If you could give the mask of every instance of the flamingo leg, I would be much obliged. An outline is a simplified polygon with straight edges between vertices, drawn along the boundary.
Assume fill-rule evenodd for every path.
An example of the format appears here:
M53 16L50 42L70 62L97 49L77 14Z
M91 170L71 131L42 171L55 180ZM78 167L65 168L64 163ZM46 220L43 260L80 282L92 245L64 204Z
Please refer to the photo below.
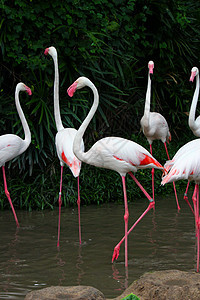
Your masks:
M143 187L133 174L134 173L130 172L128 173L139 187L148 199L149 201L153 203L154 201L154 205L155 204L154 200L152 198Z
M197 213L196 218L197 236L197 272L199 272L199 258L200 242L200 224L199 209L199 184L196 184L197 188L196 189L197 198L196 213Z
M187 195L190 182L189 179L186 187L186 190L184 194L184 199L187 203L188 198Z
M60 185L59 200L58 199L59 209L59 213L58 228L58 232L57 247L61 246L60 245L60 225L61 221L60 223L61 219L61 208L62 202L61 198L62 188L62 182L63 170L63 166L61 166L61 170Z
M188 181L185 193L184 194L184 199L189 206L191 211L192 211L192 212L194 215L194 211L188 199L188 196L187 195L189 187L190 182L188 179Z
M154 188L154 169L153 167L151 171L152 175L152 187L153 201L155 199ZM152 156L152 146L150 143L150 152Z
M173 182L173 184L175 195L177 206L178 212L180 210L179 201L178 203L178 198L175 185L175 182ZM167 148L166 141L164 144L166 152L168 159L169 161L170 159Z
M125 213L124 215L125 227L125 267L128 267L128 233L127 235L128 229L128 220L129 216L128 207L127 197L126 190L125 178L126 177L122 176L122 180L124 196Z
M3 176L4 183L5 193L7 197L11 207L16 223L17 227L19 227L19 224L16 213L15 214L15 210L10 197L10 194L7 188L7 184L5 172L5 168L6 167L2 166Z
M78 206L78 212L79 226L79 243L81 246L81 227L80 212L80 194L79 179L79 175L77 178L78 193L78 198L77 202Z
M154 202L154 201L150 203L148 207L138 219L132 226L128 231L127 234L127 237L130 233L141 220L151 208L153 208L155 203ZM125 235L121 240L115 247L113 252L112 261L113 263L113 261L118 259L120 248L121 245L125 239Z
M130 233L136 226L141 220L148 212L150 210L155 208L155 203L154 201L146 191L135 177L130 171L129 174L144 193L150 202L148 207L147 208L138 219L132 226L127 233L127 237ZM112 258L112 262L118 258L121 244L122 244L126 237L125 235L116 246L115 246Z
M197 209L197 205L196 190L196 183L195 186L192 198L194 209L195 223L195 229L196 227L196 223Z

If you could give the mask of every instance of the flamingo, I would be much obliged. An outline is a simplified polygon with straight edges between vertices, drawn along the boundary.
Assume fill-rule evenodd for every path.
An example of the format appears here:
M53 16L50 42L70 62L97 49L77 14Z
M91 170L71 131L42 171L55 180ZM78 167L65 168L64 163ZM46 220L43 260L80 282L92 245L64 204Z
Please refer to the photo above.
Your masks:
M64 128L61 119L59 104L59 80L58 65L57 50L52 46L45 49L45 55L49 54L53 58L55 71L54 86L54 113L57 131L55 139L55 143L58 157L60 161L61 170L60 183L59 200L58 198L59 208L58 233L57 246L58 248L60 245L60 232L61 212L62 199L61 201L62 186L63 166L67 165L71 171L74 177L77 178L78 194L78 198L77 202L78 206L79 233L79 244L81 244L81 232L80 209L80 197L79 180L79 176L81 168L81 162L74 154L72 149L75 136L76 136L77 130L74 128ZM84 144L82 139L81 144L81 148L84 152Z
M148 74L148 80L145 105L144 112L144 114L140 121L140 122L143 132L147 139L150 145L150 152L152 155L152 144L154 140L161 140L164 144L166 152L168 159L170 159L169 156L167 148L166 141L169 143L170 140L171 142L171 135L169 129L168 124L166 120L160 113L154 112L150 112L151 87L151 76L153 73L154 66L154 62L153 61L149 61L148 66L149 71ZM173 182L174 189L177 206L178 210L180 210L180 208L176 191L175 183ZM154 198L154 169L152 169L152 182L153 200Z
M168 173L162 178L161 184L164 185L169 182L173 182L179 180L186 179L190 181L195 180L195 186L193 196L192 198L194 207L195 225L196 229L197 243L197 272L199 272L199 262L200 240L200 228L199 205L199 194L200 172L200 159L199 155L200 147L200 138L195 140L191 141L181 147L175 155L172 160L166 162L165 169Z
M148 198L150 203L145 213L146 213L152 208L154 208L154 201L143 188L132 173L133 171L134 173L139 169L152 168L163 169L163 167L147 150L135 142L119 137L107 137L98 141L86 152L82 151L81 144L82 138L89 124L97 109L99 102L99 97L97 89L93 83L87 77L79 77L68 89L68 94L71 98L77 89L81 89L87 86L92 90L94 98L93 104L87 116L78 130L74 140L73 149L74 153L81 161L94 166L113 170L119 173L122 179L125 209L124 219L125 223L125 266L128 267L128 249L127 236L129 215L125 181L126 174L128 173L139 186ZM115 252L115 258L118 255L119 247Z
M199 94L199 70L197 67L193 67L191 70L190 82L193 82L195 77L196 77L196 87L193 96L192 103L190 109L189 118L188 123L190 128L195 136L200 137L200 116L197 117L195 121L195 116L196 110ZM185 193L184 194L184 198L185 200L191 208L190 204L188 200L188 196L187 195L190 181L188 181Z
M5 193L11 206L12 210L16 223L17 227L19 227L19 224L15 210L11 200L10 194L8 190L7 185L5 170L5 163L11 160L21 154L27 149L30 144L31 140L31 133L23 112L19 101L19 95L20 91L25 91L30 95L32 94L31 89L23 83L21 82L17 84L15 91L15 102L18 114L22 123L23 129L24 129L25 139L23 139L18 136L13 134L9 134L1 135L0 138L0 167L2 167L4 184Z

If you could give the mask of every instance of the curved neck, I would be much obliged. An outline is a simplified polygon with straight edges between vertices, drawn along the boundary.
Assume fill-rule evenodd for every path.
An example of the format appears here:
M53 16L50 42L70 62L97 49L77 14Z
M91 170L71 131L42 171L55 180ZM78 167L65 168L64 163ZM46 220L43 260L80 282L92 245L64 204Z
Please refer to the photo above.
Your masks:
M188 124L189 122L189 127L193 130L197 129L195 123L195 116L198 99L199 93L199 74L197 74L196 79L196 87L194 93L192 102L189 115L189 119Z
M86 154L81 148L82 139L86 129L88 129L87 128L97 109L99 102L99 97L98 92L96 88L93 83L89 81L86 85L92 89L94 97L94 101L92 106L87 116L78 130L74 140L73 147L74 154L76 155L79 160L87 162L86 161Z
M56 125L57 131L64 129L61 119L60 111L59 100L59 80L58 63L57 54L53 56L52 56L54 63L55 72L54 85L54 114Z
M150 112L151 96L151 81L150 74L148 74L148 81L146 94L146 98L144 112L144 126L147 127L149 126L149 118Z
M31 139L31 133L27 122L21 107L19 100L19 93L21 89L18 87L17 86L15 93L15 102L18 114L22 123L23 129L24 129L25 137L25 141L27 145L28 148L29 143L30 145Z

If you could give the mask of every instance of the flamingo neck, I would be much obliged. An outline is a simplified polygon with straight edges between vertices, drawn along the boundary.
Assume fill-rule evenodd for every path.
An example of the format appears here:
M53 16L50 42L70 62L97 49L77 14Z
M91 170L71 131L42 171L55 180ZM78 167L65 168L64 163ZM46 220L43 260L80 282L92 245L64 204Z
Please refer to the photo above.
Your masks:
M57 53L55 53L57 54L52 56L54 63L55 70L54 87L54 114L56 125L57 131L64 129L61 119L60 111L59 100L59 77L58 66L58 62Z
M25 135L25 139L24 140L26 145L25 150L28 147L31 141L31 133L27 122L24 114L19 101L19 93L22 89L18 86L16 87L15 96L15 102L18 114L22 123L22 124L24 131Z
M199 72L196 77L196 87L194 93L192 102L190 110L188 124L189 122L189 126L193 132L194 129L194 131L198 129L196 124L195 123L195 116L196 110L199 94Z
M150 74L148 74L148 81L146 94L146 98L144 112L144 127L148 127L149 125L150 108L151 100L151 81Z
M97 109L99 102L99 97L98 92L94 84L90 81L85 84L92 89L91 90L93 91L94 99L93 104L87 116L78 130L74 140L73 147L73 151L77 158L82 161L86 162L87 161L86 154L81 148L82 139L85 132L87 128Z

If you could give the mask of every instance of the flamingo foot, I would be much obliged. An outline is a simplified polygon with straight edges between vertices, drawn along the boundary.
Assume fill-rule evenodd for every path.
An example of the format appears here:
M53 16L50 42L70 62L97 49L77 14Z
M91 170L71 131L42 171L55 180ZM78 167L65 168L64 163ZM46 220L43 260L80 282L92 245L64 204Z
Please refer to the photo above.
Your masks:
M112 259L112 263L115 261L113 260L117 260L119 256L120 246L119 244L115 246L113 253Z

